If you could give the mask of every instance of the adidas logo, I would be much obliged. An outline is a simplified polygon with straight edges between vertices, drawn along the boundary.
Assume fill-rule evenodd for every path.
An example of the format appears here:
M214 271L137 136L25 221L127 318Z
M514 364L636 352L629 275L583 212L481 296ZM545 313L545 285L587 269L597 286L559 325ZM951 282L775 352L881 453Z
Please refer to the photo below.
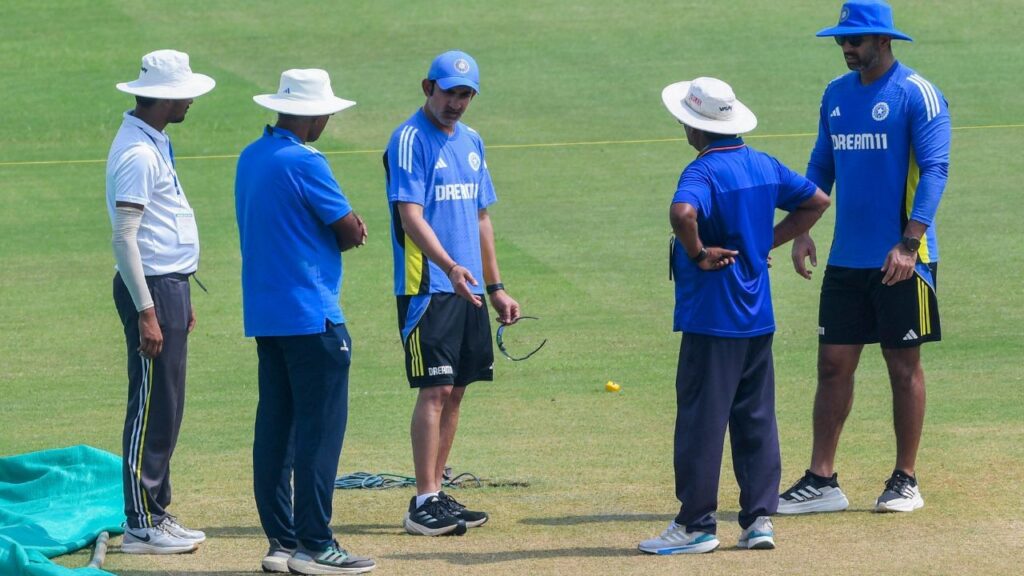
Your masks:
M449 166L444 162L443 158L439 157L436 164L435 165L435 170L438 169L446 168Z
M917 340L919 337L913 329L910 329L903 338L902 340L905 341Z
M830 113L830 117L840 117L841 115L840 109L837 105Z

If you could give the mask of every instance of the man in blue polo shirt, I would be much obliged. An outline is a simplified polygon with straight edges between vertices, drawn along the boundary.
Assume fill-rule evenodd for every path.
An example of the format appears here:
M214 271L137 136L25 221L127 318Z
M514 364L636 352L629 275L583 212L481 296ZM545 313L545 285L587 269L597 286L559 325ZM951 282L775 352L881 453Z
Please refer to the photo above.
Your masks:
M332 115L356 103L335 97L326 71L311 69L284 71L278 93L254 96L256 103L278 113L278 122L242 152L237 165L235 196L242 257L242 281L245 334L257 340L259 393L253 450L254 487L257 510L271 547L261 565L264 571L303 574L362 573L376 567L372 559L350 555L334 540L330 526L334 484L347 421L348 377L353 345L338 303L342 279L341 252L365 243L366 229L338 185L324 156L307 144L318 139Z
M925 380L920 358L920 344L941 340L935 281L939 256L934 221L947 178L951 130L947 101L935 86L892 56L892 40L912 40L894 27L891 7L879 0L854 0L843 4L837 25L817 32L817 36L834 36L851 71L828 84L821 101L818 137L808 164L807 176L826 192L835 184L838 201L834 237L822 285L819 310L818 383L813 412L813 445L810 465L802 478L780 495L779 514L840 511L849 506L834 469L839 437L853 402L854 375L865 344L879 343L887 366L892 393L896 449L895 467L874 505L877 512L909 512L924 506L914 468L925 415ZM796 238L792 254L796 271L807 278L806 258L816 265L816 249L809 235Z
M520 316L519 305L504 289L496 257L493 229L487 208L496 201L481 137L459 120L479 90L479 70L474 59L464 52L450 51L436 57L420 85L427 102L393 132L384 157L387 192L391 213L395 279L399 327L405 351L405 367L410 386L418 390L411 428L417 491L402 522L408 534L428 535L461 534L488 521L487 513L470 510L440 489L444 468L456 434L462 398L470 382L493 380L493 353L485 290L502 324L514 323Z
M670 85L661 93L665 106L685 127L688 142L700 153L682 172L669 214L675 236L670 257L676 296L674 330L683 332L676 378L677 404L674 464L680 512L660 536L641 542L638 549L651 554L705 553L718 548L716 513L723 440L728 426L736 476L740 489L740 549L775 548L771 515L775 513L781 468L775 412L772 343L775 326L768 275L769 251L810 229L829 205L828 197L817 187L770 156L747 147L738 135L754 130L758 120L735 96L729 85L715 78L702 78ZM790 212L778 225L773 226L776 208Z

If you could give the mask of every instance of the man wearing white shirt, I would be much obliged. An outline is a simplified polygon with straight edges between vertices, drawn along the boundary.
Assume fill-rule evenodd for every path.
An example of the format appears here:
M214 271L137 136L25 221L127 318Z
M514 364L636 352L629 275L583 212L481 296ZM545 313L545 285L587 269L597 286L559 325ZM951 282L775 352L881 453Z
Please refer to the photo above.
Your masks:
M159 50L143 56L138 80L116 84L119 90L136 96L136 108L124 114L123 122L111 146L106 169L106 203L113 230L112 244L117 270L113 282L113 298L124 329L127 350L128 402L122 441L126 528L122 549L125 553L164 554L191 552L206 538L203 532L186 528L165 510L171 502L170 463L183 416L188 335L196 323L190 298L189 277L198 269L199 243L195 217L176 173L173 148L164 127L182 122L194 98L211 91L216 82L207 76L191 72L187 54L171 50Z

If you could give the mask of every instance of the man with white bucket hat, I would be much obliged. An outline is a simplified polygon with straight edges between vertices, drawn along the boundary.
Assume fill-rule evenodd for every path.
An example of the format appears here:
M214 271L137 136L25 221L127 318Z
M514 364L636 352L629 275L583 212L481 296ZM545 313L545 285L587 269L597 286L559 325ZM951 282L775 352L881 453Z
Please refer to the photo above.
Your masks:
M143 56L138 80L116 84L118 90L136 96L136 107L126 113L109 152L106 171L106 200L113 231L113 247L117 271L113 281L113 298L123 325L128 355L129 396L122 441L126 528L122 549L123 553L162 554L190 552L206 539L203 532L186 528L165 510L171 501L170 462L178 437L184 408L188 335L196 323L190 296L189 277L195 273L199 259L199 241L195 217L177 174L173 148L164 127L183 122L193 99L212 90L216 83L211 77L191 72L188 55L174 50L158 50Z
M282 72L278 93L254 96L254 102L278 114L275 126L266 126L261 137L244 149L238 161L235 186L236 214L241 246L244 331L257 342L259 395L253 449L254 489L258 513L271 547L262 562L263 571L305 574L357 574L375 569L374 560L348 554L333 537L330 525L334 484L347 422L349 370L354 347L339 302L343 273L341 253L366 242L366 227L340 188L325 157L308 143L318 140L331 116L356 104L335 96L327 72L317 69L293 69Z
M718 547L716 510L723 441L728 427L736 476L740 489L740 549L771 549L776 545L770 516L775 513L781 467L774 401L773 335L775 328L768 273L769 251L808 230L828 207L830 201L820 189L767 154L749 148L738 135L756 128L756 116L736 98L730 85L711 77L668 85L661 94L664 105L685 128L687 140L700 153L682 172L669 212L674 235L670 248L670 269L675 281L674 331L683 331L676 376L677 408L674 461L677 497L682 505L675 519L659 536L639 543L642 552L661 555L710 552ZM776 208L790 213L773 227Z
M818 137L809 160L806 176L827 192L835 185L838 200L833 240L821 288L819 311L818 383L813 407L813 444L810 464L804 475L780 495L779 514L841 511L848 507L849 501L839 486L834 466L840 435L853 404L854 376L865 344L879 343L887 368L893 400L893 420L896 443L894 468L875 504L876 512L910 512L924 506L915 471L925 412L925 379L921 361L921 344L942 339L935 281L939 256L934 220L947 181L952 123L943 93L922 76L893 57L892 40L912 40L894 26L891 6L879 0L851 0L842 5L837 24L816 33L820 37L833 37L851 71L829 83L821 99ZM798 274L810 279L805 260L817 265L815 244L808 234L794 240L791 259Z

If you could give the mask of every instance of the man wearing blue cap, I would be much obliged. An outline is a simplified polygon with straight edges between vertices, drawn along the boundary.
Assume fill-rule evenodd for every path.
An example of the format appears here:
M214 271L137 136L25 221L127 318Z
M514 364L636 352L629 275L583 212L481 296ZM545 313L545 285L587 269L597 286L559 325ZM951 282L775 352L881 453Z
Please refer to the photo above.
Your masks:
M387 193L391 211L393 252L399 328L405 351L405 366L410 386L419 390L412 418L411 433L417 489L403 522L407 533L433 536L466 533L466 529L482 525L489 519L487 513L471 511L440 489L444 468L456 434L460 405L468 383L493 380L493 354L485 291L503 324L514 323L520 316L519 304L507 294L502 283L495 251L493 229L487 209L496 199L480 135L459 121L479 89L479 70L474 59L462 51L448 51L435 58L421 86L427 102L393 132L384 157Z
M811 464L803 477L780 496L779 514L839 511L848 507L848 500L839 487L833 465L841 431L852 406L854 376L864 344L879 342L887 366L892 390L896 449L895 468L874 506L877 512L909 512L924 506L915 474L915 464L925 412L925 385L919 345L941 338L935 286L938 257L934 220L947 178L950 141L950 117L944 96L932 83L893 58L891 41L912 39L894 27L891 7L879 0L850 0L843 5L837 25L817 32L818 37L834 37L851 72L830 82L821 101L818 137L809 161L807 176L826 192L835 184L838 197L834 238L822 286L819 313L818 385L813 414L814 437ZM792 254L795 271L809 279L805 259L816 265L816 248L809 235L795 239Z

